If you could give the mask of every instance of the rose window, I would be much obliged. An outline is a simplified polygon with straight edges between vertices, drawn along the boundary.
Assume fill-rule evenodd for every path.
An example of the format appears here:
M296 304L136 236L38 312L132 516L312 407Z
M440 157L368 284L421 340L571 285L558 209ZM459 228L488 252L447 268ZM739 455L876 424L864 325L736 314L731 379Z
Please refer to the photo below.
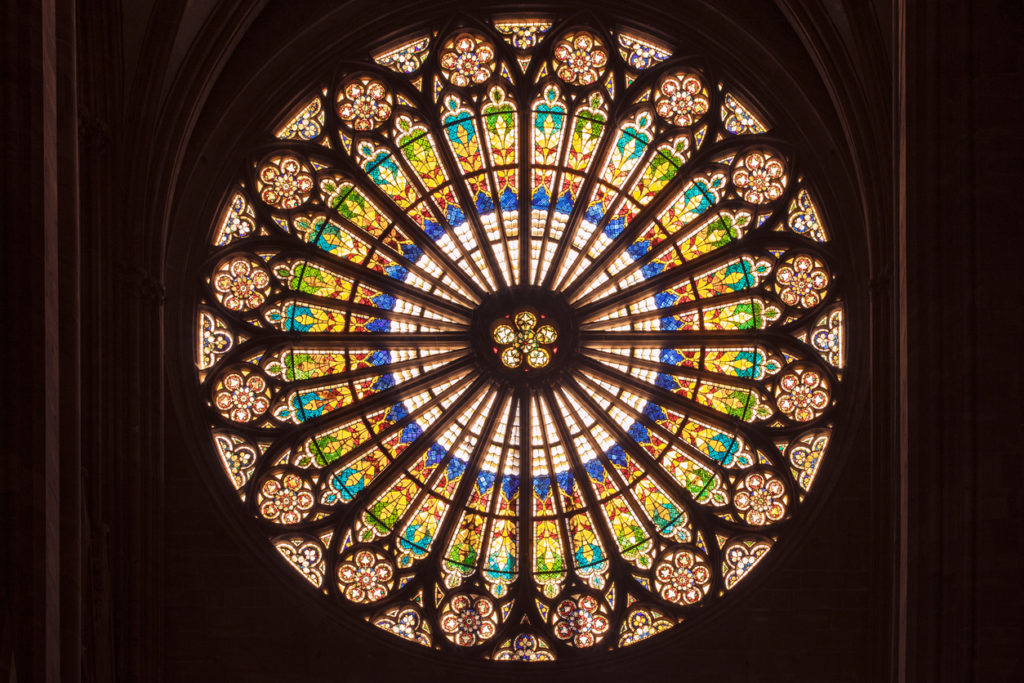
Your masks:
M651 639L712 611L761 565L815 497L841 403L847 336L842 279L814 179L727 74L645 36L541 18L504 19L421 32L361 63L330 64L245 157L222 165L242 171L223 190L202 265L193 323L198 406L210 426L210 452L252 523L308 588L395 643L438 649L454 656L536 662L578 658Z

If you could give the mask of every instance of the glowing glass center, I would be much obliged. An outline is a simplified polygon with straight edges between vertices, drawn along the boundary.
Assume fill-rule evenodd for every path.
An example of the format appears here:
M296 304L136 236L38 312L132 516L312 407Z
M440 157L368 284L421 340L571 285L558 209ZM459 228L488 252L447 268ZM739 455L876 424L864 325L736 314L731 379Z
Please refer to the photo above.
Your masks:
M558 336L557 330L552 324L546 323L538 325L539 320L537 315L529 311L521 311L498 322L493 327L492 338L498 345L495 349L504 365L509 368L521 367L525 358L528 368L543 368L551 361L551 351L548 347L556 341Z

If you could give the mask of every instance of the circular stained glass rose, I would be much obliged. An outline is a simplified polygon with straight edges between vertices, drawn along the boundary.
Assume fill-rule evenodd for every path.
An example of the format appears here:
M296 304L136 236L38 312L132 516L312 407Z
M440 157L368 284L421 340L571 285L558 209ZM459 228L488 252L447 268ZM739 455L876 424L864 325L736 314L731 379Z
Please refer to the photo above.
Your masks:
M279 121L267 121L267 137L249 156L214 217L193 334L201 410L211 426L211 453L258 528L299 578L360 619L406 641L470 657L524 661L578 658L644 641L715 608L766 557L802 510L828 454L846 354L843 286L813 184L729 79L632 36L533 18L412 37L372 62L317 85Z

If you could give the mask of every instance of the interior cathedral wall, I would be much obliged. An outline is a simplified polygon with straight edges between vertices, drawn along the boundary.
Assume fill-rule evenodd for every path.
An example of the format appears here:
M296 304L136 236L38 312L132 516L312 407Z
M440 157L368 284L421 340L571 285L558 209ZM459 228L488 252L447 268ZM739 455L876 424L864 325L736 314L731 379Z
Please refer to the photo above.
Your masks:
M195 452L177 375L182 366L165 334L181 328L189 234L202 235L213 198L202 180L225 173L226 154L278 113L327 58L345 51L344 38L481 7L469 2L244 2L240 0L41 0L2 7L3 217L3 452L0 456L0 681L400 680L445 680L481 671L480 663L444 664L424 653L407 651L355 624L337 622L244 530L237 510L221 497ZM995 681L1024 679L1021 657L1022 496L1021 305L1008 295L1018 290L1022 57L1017 48L1024 18L1020 0L825 0L653 1L632 6L603 1L518 4L588 8L610 21L622 16L694 39L695 49L718 53L739 82L764 97L767 111L804 124L787 129L813 150L812 171L826 185L838 223L851 226L846 266L855 281L863 376L851 398L851 430L831 467L823 501L779 562L701 627L621 652L598 668L585 664L552 672L560 680L638 680L643 672L670 680ZM522 674L492 669L483 680L510 680Z

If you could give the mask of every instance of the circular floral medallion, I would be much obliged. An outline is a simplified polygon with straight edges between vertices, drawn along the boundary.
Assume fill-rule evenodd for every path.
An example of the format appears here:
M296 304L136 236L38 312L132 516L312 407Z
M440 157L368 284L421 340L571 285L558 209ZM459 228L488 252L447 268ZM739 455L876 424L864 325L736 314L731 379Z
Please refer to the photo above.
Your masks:
M682 126L690 126L709 112L710 105L708 91L697 74L689 72L681 71L667 76L662 79L654 96L655 109L662 118L671 124Z
M271 158L258 169L257 186L261 200L274 208L283 209L295 209L307 201L313 188L312 176L309 167L293 156L286 155Z
M749 153L739 158L733 172L733 181L745 200L753 204L764 204L775 200L781 197L786 186L787 181L784 164L778 157L769 152L757 150Z
M497 618L493 602L484 596L473 596L459 593L451 599L441 613L440 620L441 629L448 639L460 646L471 647L489 639L495 634Z
M701 601L708 592L713 574L707 560L700 553L686 549L678 549L664 555L655 566L654 571L657 589L662 598L680 605L691 605Z
M420 33L342 75L328 74L268 130L212 217L209 252L194 264L203 279L191 333L202 416L210 423L210 452L227 483L281 559L328 600L394 637L461 656L520 661L558 660L632 645L710 611L764 559L814 495L837 421L847 354L843 284L814 187L728 77L637 36L533 18Z
M222 414L233 422L242 423L254 421L266 412L269 407L269 387L266 380L262 374L243 366L225 372L214 387L213 403Z
M482 83L488 79L494 71L495 49L493 43L480 34L463 33L454 36L447 41L440 53L440 63L443 75L455 86L463 87Z
M278 471L266 477L259 488L257 502L260 513L264 519L284 525L295 525L302 521L313 505L314 501L310 482L298 473Z
M392 588L394 576L394 565L381 554L367 549L361 549L346 557L338 567L339 588L348 600L359 603L377 602L385 598Z
M823 264L815 258L805 254L799 254L785 259L776 270L776 286L780 299L789 306L799 306L805 308L813 308L821 302L827 290L830 280L829 276Z
M492 337L497 346L494 350L500 355L501 361L507 368L516 368L522 366L524 359L528 368L542 368L550 362L551 356L550 346L556 342L558 337L557 329L553 324L546 323L535 314L529 311L520 311L513 316L509 316L507 321L501 319L493 326Z
M556 637L577 648L589 648L601 640L609 628L609 622L604 607L598 599L589 595L578 595L567 598L559 603L553 616L554 632Z
M222 263L211 280L218 300L228 309L239 311L255 309L265 301L270 288L270 275L257 260L243 256L236 256Z
M750 473L737 483L735 497L735 505L741 516L750 525L761 526L780 521L785 515L787 507L787 498L785 486L781 479L770 471L756 471Z
M365 77L349 80L338 95L338 114L344 124L357 131L368 131L380 127L392 115L393 99L391 92L381 81L372 78Z
M577 31L563 36L556 42L554 50L554 64L556 75L568 84L583 86L595 83L603 74L609 58L609 53L604 43L589 31Z
M807 422L818 417L829 404L830 396L828 383L821 373L813 369L802 367L795 367L781 375L776 390L776 403L784 415L798 422Z

